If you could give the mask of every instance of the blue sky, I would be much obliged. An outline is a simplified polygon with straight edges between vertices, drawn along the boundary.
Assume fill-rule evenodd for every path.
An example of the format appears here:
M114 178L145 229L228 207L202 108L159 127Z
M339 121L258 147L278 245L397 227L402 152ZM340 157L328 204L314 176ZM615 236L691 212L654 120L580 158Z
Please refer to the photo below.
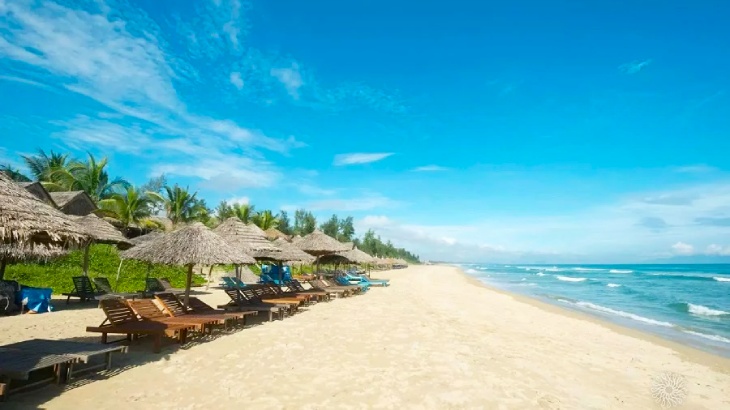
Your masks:
M726 19L730 6L721 1L645 1L641 2L515 1L490 4L473 1L262 1L224 0L132 2L0 0L0 161L19 165L19 156L40 148L110 156L110 172L139 184L158 173L198 191L212 206L221 200L249 200L259 208L290 209L307 206L323 219L332 213L355 216L360 233L369 228L427 258L469 261L520 262L631 262L680 255L730 255L730 183L727 154L730 147L730 59Z

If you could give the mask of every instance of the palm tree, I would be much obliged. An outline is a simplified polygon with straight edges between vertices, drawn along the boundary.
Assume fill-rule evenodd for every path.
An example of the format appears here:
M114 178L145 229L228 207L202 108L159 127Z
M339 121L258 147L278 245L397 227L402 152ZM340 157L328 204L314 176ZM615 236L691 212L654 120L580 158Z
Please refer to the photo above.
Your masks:
M192 220L199 211L199 206L196 200L197 192L191 194L188 187L182 188L176 184L174 187L164 186L164 197L157 194L152 195L153 198L159 200L163 203L168 218L175 224Z
M257 213L254 218L253 217L254 222L257 226L263 230L266 230L272 228L277 228L279 224L279 219L278 215L274 215L271 210L267 210Z
M254 221L256 214L255 207L247 203L235 203L231 205L231 207L234 216L238 218L243 222L247 224Z
M67 170L70 164L68 154L56 153L52 151L48 154L41 148L36 155L22 157L27 166L30 170L35 180L40 181L48 190L65 190L65 187L59 185L56 175L59 171Z
M31 182L31 179L26 176L18 169L6 164L7 165L0 165L0 172L5 173L8 177L14 181L19 182Z
M116 178L110 182L108 173L105 169L108 164L108 158L105 157L98 161L89 152L88 160L84 162L76 161L72 162L67 168L57 170L52 174L52 178L57 180L57 184L69 190L83 190L97 203L101 200L110 198L114 194L123 189L126 189L132 185L122 178Z
M151 208L159 197L158 194L140 191L129 185L124 193L113 193L110 198L101 200L99 204L102 210L110 212L115 219L119 220L123 224L125 233L130 225L139 225L145 218L149 217Z

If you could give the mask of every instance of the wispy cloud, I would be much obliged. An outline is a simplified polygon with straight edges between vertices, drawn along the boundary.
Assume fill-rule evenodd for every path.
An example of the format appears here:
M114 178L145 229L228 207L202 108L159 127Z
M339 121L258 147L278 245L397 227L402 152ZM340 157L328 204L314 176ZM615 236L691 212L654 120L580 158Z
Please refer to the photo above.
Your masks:
M671 246L672 252L677 255L685 256L694 254L695 250L693 245L685 243L680 241L681 242L677 242Z
M283 68L272 68L270 71L271 75L279 81L285 88L290 96L296 100L300 99L299 90L304 84L304 82L297 63L292 63L291 67Z
M177 175L203 178L210 187L220 189L265 185L278 179L278 171L257 153L257 149L285 154L303 144L292 137L284 139L271 138L260 131L243 127L231 119L214 118L192 112L178 94L178 87L192 87L191 79L197 78L196 71L186 57L172 53L159 26L144 13L136 9L122 5L123 10L113 10L106 6L72 9L55 3L3 2L6 19L0 20L0 56L9 61L31 66L43 81L92 99L107 107L98 117L88 115L52 122L57 129L55 135L76 149L92 143L112 151L137 154L153 150L166 155L156 161L153 173L164 172ZM238 18L243 6L236 0L227 2L222 1L215 7L221 21L235 21L238 26L218 27L219 31L226 35L226 44L233 48L244 31ZM236 76L228 79L236 85Z
M380 161L395 154L393 153L351 153L347 154L339 154L335 156L334 160L333 165L338 166L342 166L360 164L365 164Z
M645 68L652 63L652 59L645 59L647 60L634 61L620 65L619 70L623 73L631 75L636 74L643 70Z
M242 80L241 75L239 72L232 72L230 75L230 82L239 90L243 89L244 85L244 81Z
M718 171L718 168L704 164L698 164L694 165L690 165L677 167L673 168L675 172L682 173L690 173L697 174L708 173Z
M418 172L438 172L445 171L449 170L449 168L441 166L435 165L428 165L426 166L422 166L414 168L413 171Z

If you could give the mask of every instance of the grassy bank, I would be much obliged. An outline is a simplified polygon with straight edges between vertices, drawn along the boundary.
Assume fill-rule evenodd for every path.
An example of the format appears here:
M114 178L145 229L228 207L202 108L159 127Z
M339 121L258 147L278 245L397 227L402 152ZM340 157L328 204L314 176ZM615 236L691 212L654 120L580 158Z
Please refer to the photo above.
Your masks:
M37 287L52 288L54 295L73 290L71 277L82 275L83 253L81 249L70 253L63 257L47 263L32 263L8 265L6 269L5 280L15 280L24 285ZM142 262L127 260L123 261L118 287L116 281L116 277L120 262L119 252L115 247L108 245L92 245L90 252L89 277L106 276L114 288L122 292L132 292L144 289L144 279L147 274L147 264ZM168 277L174 287L185 287L186 268L181 267L174 267L162 265L152 265L150 277ZM194 284L201 284L205 281L197 275L194 278Z

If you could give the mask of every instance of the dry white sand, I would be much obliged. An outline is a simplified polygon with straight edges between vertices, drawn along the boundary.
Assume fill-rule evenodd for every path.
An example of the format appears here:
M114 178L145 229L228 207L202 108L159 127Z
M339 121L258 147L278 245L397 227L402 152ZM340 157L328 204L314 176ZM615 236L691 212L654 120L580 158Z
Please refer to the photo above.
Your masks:
M490 409L639 409L660 408L651 397L652 380L666 371L684 376L688 393L682 409L730 409L730 367L728 359L720 358L536 302L488 289L451 267L419 266L378 275L391 278L392 287L374 289L366 295L319 304L289 319L255 326L180 349L168 345L159 356L152 354L149 343L136 344L125 358L116 362L125 367L114 374L62 392L56 385L13 397L0 408L35 406L51 409L122 408L191 409L247 408L260 409L390 408L427 409L485 408ZM84 326L101 322L102 313L93 307L40 315L0 318L0 344L36 337L67 338L86 337ZM203 297L214 304L226 300L219 290Z

